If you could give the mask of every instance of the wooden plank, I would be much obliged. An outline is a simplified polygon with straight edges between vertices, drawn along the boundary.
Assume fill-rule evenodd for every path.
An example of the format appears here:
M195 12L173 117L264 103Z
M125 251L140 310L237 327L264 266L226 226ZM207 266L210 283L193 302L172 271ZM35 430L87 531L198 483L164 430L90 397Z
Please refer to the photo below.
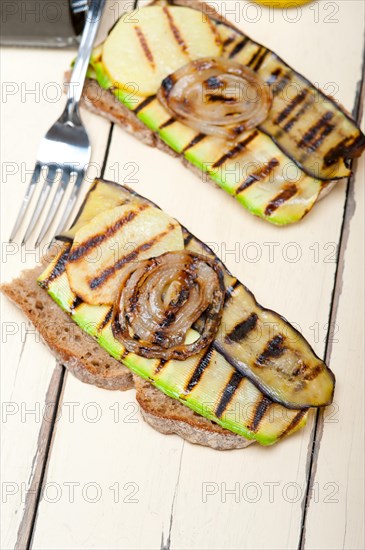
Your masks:
M334 341L330 343L329 356L337 375L337 386L334 406L330 412L319 417L317 443L314 449L314 457L309 488L310 492L302 547L309 549L344 548L354 550L364 548L364 473L363 469L364 453L363 423L364 413L364 364L363 360L364 338L362 322L364 315L364 199L365 163L363 158L359 161L356 174L349 191L347 223L345 229L343 251L340 257L338 293L334 323L337 328Z
M136 403L134 389L127 392L110 392L82 384L72 377L68 377L63 398L62 414L58 423L38 516L32 547L39 549L93 548L106 549L124 548L133 550L142 548L151 549L159 547L161 542L161 532L168 533L171 507L184 442L179 438L162 436L147 426L140 417ZM74 483L74 495L70 492Z
M220 461L208 456L199 461L194 448L186 448L183 460L171 536L171 548L180 548L183 543L189 548L293 548L298 545L301 528L301 508L306 496L306 463L309 463L311 447L310 431L297 436L300 446L293 438L283 446L270 449L270 468L267 470L267 458L261 449L250 448L250 458L245 460L243 469L231 454ZM290 287L291 296L297 294L298 300L292 314L310 312L309 307L303 307L303 296L311 296L311 305L317 304L317 309L312 310L313 324L307 325L307 329L319 331L316 337L318 350L323 353L328 329L325 325L331 304L331 270L333 278L335 265L329 270L325 264L331 257L312 257L306 264L304 281L301 274L300 261L292 274L296 282L291 284L290 265L281 269L281 274L288 273L281 281ZM345 188L342 188L341 198L337 194L336 203L318 205L314 215L322 208L322 223L331 225L321 229L319 219L315 221L308 216L308 226L317 232L310 245L306 228L301 225L302 234L292 241L300 244L301 250L310 249L313 253L329 249L329 244L337 242L341 227L341 214L336 223L330 222L330 210L340 212L345 200ZM296 44L305 42L305 33L308 29L307 24L289 26L287 30L275 24L275 33L269 34L261 19L256 38L269 45L272 37L272 45L280 54L280 46L278 40L295 38L291 31L295 28ZM298 48L292 48L291 53L293 64L315 80L317 74L325 75L320 52L312 71L312 55L308 51L298 57ZM321 529L323 517L307 528L313 539L312 548L339 548L338 539L329 544L325 536L328 530ZM350 106L354 102L357 81L361 73L361 47L359 47L357 58L357 70L352 75L352 92L345 101L345 80L337 87L343 94L341 101ZM328 480L322 477L318 482L318 490L321 494L321 503L312 506L314 516L318 509L323 510L326 496L330 495L331 486L326 484ZM319 32L327 46L330 36L322 34L326 27L318 25L314 30L314 43ZM340 3L344 30L350 31L350 16L342 12L344 5ZM277 260L274 266L269 266L271 289L273 275L280 273ZM331 511L331 521L325 524L331 526L337 520L333 506L325 515ZM191 464L195 465L194 476L200 483L191 484ZM273 505L280 509L280 514L272 514ZM285 292L284 287L276 294L281 299ZM187 516L184 512L188 507L194 511ZM300 286L302 293L295 293L295 286ZM356 527L361 518L356 514ZM259 233L255 227L255 242ZM286 228L285 233L291 233L291 228ZM309 269L314 270L313 279ZM215 537L212 543L211 531ZM323 281L320 289L318 281ZM358 530L358 540L362 537Z
M72 423L66 413L58 423L45 484L48 493L41 499L33 544L34 548L154 548L161 544L165 548L293 548L298 544L301 520L301 502L306 486L306 467L311 436L311 425L279 446L267 449L253 447L244 452L220 453L187 444L175 437L161 436L143 423L111 422L110 409L117 402L123 416L133 398L133 392L115 394L85 386L70 377L65 387L63 403L74 403L79 412L92 403L101 408L101 419L94 424L79 414ZM275 228L251 216L222 191L209 186L187 172L176 160L134 141L115 126L105 176L131 185L159 204L202 238L211 243L228 266L255 292L262 303L277 309L292 321L299 322L302 330L319 354L323 354L336 263L331 260L331 245L339 240L345 191L343 183L299 225L283 229ZM361 58L361 19L354 16L357 8L354 3L352 28L346 18L336 26L336 33L322 21L316 31L331 52L331 60L316 49L316 67L312 67L314 52L308 49L308 20L296 26L295 43L284 39L294 31L288 22L277 22L273 33L273 24L263 20L252 31L262 34L268 46L273 45L278 33L283 41L283 51L295 55L296 65L314 79L324 66L339 79L342 100L345 105L353 105ZM339 75L337 60L346 37L353 44L354 54ZM135 503L121 502L125 497L124 483L137 483L138 491ZM113 490L108 489L116 483L122 486L122 499L115 504ZM69 483L81 483L75 489L75 502L70 504ZM96 503L89 502L100 488L102 498ZM274 514L275 504L280 505L280 514ZM239 495L226 492L233 488ZM135 164L126 168L126 161ZM296 251L299 259L293 262ZM86 488L87 483L98 484Z
M56 363L51 353L40 344L40 340L22 314L6 300L2 298L2 363L1 376L3 411L2 442L2 453L3 491L10 493L3 495L2 517L5 528L2 532L2 548L13 548L17 539L21 543L28 538L31 519L37 505L36 491L41 476L47 443L52 430L51 416L47 401L57 394L61 380L58 371L51 377ZM10 48L2 50L1 56L3 101L2 106L2 141L1 230L4 240L2 247L2 280L10 280L22 270L31 267L38 262L43 249L35 251L31 243L22 249L17 242L6 243L34 166L38 144L46 131L63 109L65 102L62 85L64 68L68 66L76 53L71 51L54 51ZM93 178L100 169L111 123L97 118L91 133L93 153L89 177ZM84 112L83 118L89 128L93 115ZM43 411L48 414L45 420Z
M2 520L3 525L1 547L14 548L25 505L26 494L31 485L39 452L39 435L47 393L55 363L53 356L39 343L39 339L19 311L2 297L1 301L2 331L1 393L3 406L2 429L2 450L1 457L3 481ZM29 173L33 168L37 145L47 128L56 116L61 100L54 103L47 100L47 91L58 93L62 79L60 67L72 59L72 52L56 51L51 53L39 50L4 49L1 53L2 83L2 131L1 148L2 156L1 212L2 256L2 280L9 280L17 275L21 269L36 263L38 255L29 247L21 251L17 243L11 245L6 242L23 196L29 177ZM50 82L57 85L51 90Z
M32 472L29 480L30 484L25 495L23 495L24 503L24 513L19 528L15 548L21 550L29 547L39 500L40 499L46 464L50 449L53 431L57 419L58 409L63 383L65 372L63 365L57 364L55 368L46 394L44 411L47 411L42 420L37 443L37 452L34 458Z

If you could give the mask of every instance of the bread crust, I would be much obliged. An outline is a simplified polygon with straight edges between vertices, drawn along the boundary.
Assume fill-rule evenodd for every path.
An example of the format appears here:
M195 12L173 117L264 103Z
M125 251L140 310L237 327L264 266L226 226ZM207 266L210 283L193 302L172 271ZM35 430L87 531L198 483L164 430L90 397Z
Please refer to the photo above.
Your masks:
M63 311L37 283L37 279L45 268L44 264L38 266L34 269L23 271L20 277L9 283L1 285L0 289L10 300L22 310L38 331L43 341L60 362L75 376L83 382L108 390L128 390L134 386L131 372L122 364L113 358L104 350L88 335L74 323L68 314Z
M192 443L207 446L217 450L223 450L242 449L254 442L223 428L217 424L199 415L176 400L165 395L148 381L144 380L137 376L133 375L136 391L136 398L141 410L142 415L145 421L158 431L166 435L175 434Z
M103 389L124 391L136 387L136 396L143 418L158 431L165 434L176 434L190 442L221 450L239 449L244 448L252 442L242 437L222 428L213 422L195 413L179 402L167 396L147 382L135 375L121 363L113 358L76 324L52 299L37 283L37 279L46 267L46 261L32 269L23 271L19 277L11 282L1 285L0 290L17 306L22 310L38 331L43 341L60 362L77 378L85 383L91 384Z

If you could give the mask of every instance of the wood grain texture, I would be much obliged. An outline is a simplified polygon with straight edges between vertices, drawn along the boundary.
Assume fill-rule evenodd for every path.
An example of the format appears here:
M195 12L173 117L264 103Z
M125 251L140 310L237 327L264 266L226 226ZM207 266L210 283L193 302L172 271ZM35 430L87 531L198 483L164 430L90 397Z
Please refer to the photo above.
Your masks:
M303 548L313 549L342 548L354 550L364 548L364 474L362 466L364 459L363 421L364 415L364 362L363 358L364 340L363 328L364 308L364 264L363 260L364 240L364 200L365 162L362 158L358 165L355 177L350 188L343 251L340 257L338 301L334 323L338 330L332 341L329 352L331 363L337 374L337 385L335 401L330 411L319 418L317 441L314 450L315 461L310 482L310 492L303 543Z
M24 499L24 512L21 523L19 527L15 548L21 550L28 547L30 543L33 531L38 505L41 495L47 460L51 446L52 436L55 430L55 425L57 420L58 408L61 396L63 381L65 370L62 365L57 364L54 370L47 392L45 400L45 407L47 414L42 419L37 445L37 451L33 461L32 475L30 481L30 485Z
M46 405L47 394L57 391L57 382L52 376L56 363L54 357L41 343L38 335L20 312L2 296L1 301L2 326L1 375L3 411L2 430L2 457L3 489L2 521L6 527L2 531L2 548L13 548L17 540L22 541L28 537L29 522L22 519L23 513L31 519L37 500L29 496L29 490L35 487L44 457L43 446L48 436L41 432L46 413L46 423L50 424L49 409ZM47 242L42 243L40 250L35 251L31 242L23 250L17 242L11 244L7 241L33 169L39 142L49 127L60 113L65 103L63 92L63 71L75 55L72 51L56 51L8 48L1 51L2 85L2 131L1 148L2 170L1 199L1 228L2 242L1 277L3 281L9 281L21 271L39 262L42 252L46 252ZM89 173L91 180L100 170L111 124L101 119L95 130L90 132L93 145L93 153ZM84 112L83 117L87 126L92 115Z
M26 495L31 485L35 471L39 449L38 445L47 392L55 365L55 359L40 343L39 338L21 313L3 297L1 297L2 338L1 363L2 428L1 432L2 500L2 548L14 548L25 505ZM56 51L56 52L10 49L2 49L1 56L2 84L2 103L1 107L2 123L1 156L2 179L1 186L1 213L0 217L2 241L1 274L3 280L10 280L21 270L36 263L39 257L30 247L21 250L17 243L11 244L6 242L19 207L33 167L38 143L60 108L60 102L47 102L47 86L51 98L51 83L56 83L60 92L62 79L61 65L72 60L72 52ZM40 71L39 66L47 67L46 71Z
M266 449L253 446L244 451L222 453L191 445L174 436L163 436L142 422L135 404L134 392L110 393L83 385L69 376L64 388L59 418L50 453L32 541L32 548L103 549L165 548L232 549L297 548L300 541L313 438L319 436L311 420L304 430L277 446ZM320 356L324 356L337 266L337 246L340 240L346 195L346 181L342 183L297 226L277 228L253 217L222 191L193 176L174 159L136 141L114 126L104 176L125 183L156 202L214 248L227 265L254 292L261 303L278 311L297 324ZM361 494L357 485L360 473L359 454L363 452L353 419L353 384L347 374L351 357L359 373L360 337L357 333L360 317L354 287L361 284L358 263L358 237L363 219L357 209L350 223L342 292L339 296L338 317L340 343L333 346L330 363L338 378L335 402L339 403L339 423L324 422L321 443L316 454L313 482L318 483L319 503L311 499L306 517L305 548L361 548L360 512L354 513L361 502ZM260 19L254 22L256 8L248 2L210 2L252 37L274 49L299 70L337 97L349 110L353 109L358 82L361 77L364 23L362 3L350 0L335 3L336 14L317 3L302 8L301 18L294 23L285 20L284 12L262 9ZM100 159L104 154L110 125L94 115L87 115L87 124ZM38 432L30 429L22 455L12 465L18 480L26 479L29 469L26 457L36 445ZM26 362L16 386L20 394L40 379ZM340 483L339 503L333 505L322 500L331 496L330 480ZM38 343L29 350L37 369L42 363L42 353L49 355ZM12 70L18 79L24 61L14 54ZM356 182L356 204L362 204L358 189L364 176L359 170ZM43 71L52 71L50 57L38 51L36 56L44 55ZM15 541L18 523L12 519L8 541ZM6 265L10 277L18 268L18 264L10 259ZM5 228L11 227L10 213L2 218ZM339 457L339 440L347 450ZM47 127L56 115L47 112ZM11 360L6 372L13 374L14 366ZM25 152L25 140L19 149L19 156ZM9 351L16 355L14 343ZM19 425L14 425L15 433L19 433ZM325 530L324 523L335 528ZM44 400L48 379L42 393ZM60 73L68 63L59 66Z
M44 496L40 504L32 548L42 549L77 548L124 548L128 549L159 548L161 541L161 531L168 532L171 506L178 474L183 441L175 436L162 436L144 423L139 413L134 390L126 392L106 392L97 388L81 384L75 379L69 376L63 398L62 416L58 424L44 488ZM74 496L70 491L74 483ZM52 526L58 525L56 530Z

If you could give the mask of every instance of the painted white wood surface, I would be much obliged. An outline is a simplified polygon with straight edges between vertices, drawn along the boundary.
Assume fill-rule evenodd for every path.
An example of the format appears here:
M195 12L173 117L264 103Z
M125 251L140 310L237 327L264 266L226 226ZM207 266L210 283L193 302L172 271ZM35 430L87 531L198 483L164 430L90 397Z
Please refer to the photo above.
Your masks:
M364 346L363 321L364 317L364 264L362 260L362 251L364 247L364 199L365 163L363 158L358 167L351 204L352 215L348 228L348 239L343 260L342 286L336 321L338 328L337 342L333 343L331 355L331 364L336 373L337 379L334 414L325 418L314 480L313 491L307 518L306 533L306 548L311 549L343 548L352 550L364 548L364 471L362 466L364 459ZM317 491L319 487L327 488L322 493Z
M134 415L134 392L120 393L101 391L68 377L65 385L60 418L57 422L46 480L46 492L40 503L32 548L156 548L163 544L172 548L297 548L299 539L312 424L280 445L267 449L251 447L245 451L222 453L184 443L177 437L159 435ZM332 253L340 235L345 195L345 183L341 184L298 225L279 229L254 218L222 191L200 181L166 154L145 147L115 126L105 176L130 185L156 202L183 223L199 237L213 245L231 270L254 291L261 303L276 309L291 321L297 322L319 355L323 355L336 265ZM275 23L271 22L269 11L263 9L260 21L249 24L253 11L235 21L235 4L248 10L246 2L221 2L225 14L255 38L273 48L296 67L324 87L327 83L336 82L337 98L351 110L361 70L363 24L363 7L360 2L338 2L337 23L324 22L328 12L320 12L319 23L313 23L313 6L302 7L302 18L295 23L286 22L280 12L275 12ZM319 516L334 523L347 507L349 516L353 516L359 495L354 472L346 501L332 511L323 502L309 508L306 540L309 548L341 548L345 522L338 521L338 536L329 547ZM317 465L319 489L326 492L327 470L334 471L346 490L345 468L349 464L358 471L355 452L339 462L336 454L337 424L324 424L324 434L331 430L323 465L321 444ZM15 384L20 395L33 390L52 361L51 356L39 344L29 349L32 370L26 360ZM34 158L38 139L56 116L55 107L42 111L39 132L21 142L14 130L12 144L3 157L12 159L16 142L18 158ZM28 479L37 436L36 430L28 429L21 453L5 463L13 477L20 481ZM69 52L58 62L40 50L29 53L28 78L32 82L30 63L36 59L41 63L47 81L58 81L71 56ZM103 156L108 124L95 116L84 113L96 152ZM347 523L345 548L359 547L358 516ZM20 51L6 51L11 56L10 79L25 79ZM332 366L338 376L344 360L335 346L332 356ZM13 373L17 352L14 342L7 353L12 359L6 368L7 377ZM352 419L347 395L344 402L343 434ZM6 544L13 546L18 522L12 520ZM23 118L38 128L38 118L23 107ZM20 268L13 259L5 265L8 278ZM15 212L10 216L9 200L6 216L2 216L4 228L10 228ZM137 502L125 502L134 484L138 484ZM8 443L11 449L21 426L15 425ZM8 120L16 120L21 105L15 105L11 111ZM356 231L348 238L354 243L350 253L355 263ZM137 174L131 178L127 162L136 163ZM74 502L70 502L71 483L81 483L74 487ZM43 401L50 372L40 391ZM25 181L18 197L10 201L18 205L25 186ZM93 414L101 411L101 420L92 423ZM358 316L346 306L345 315L353 314L354 324ZM10 321L15 317L14 309L7 305ZM98 489L101 496L99 502L91 503ZM291 261L297 252L300 256L297 262ZM237 494L226 493L233 488Z
M28 323L15 307L2 297L1 395L2 401L1 447L2 481L2 548L13 548L24 510L24 492L28 489L37 452L37 443L45 397L55 363L54 357L40 344L34 331L27 333ZM67 63L71 57L69 52L42 53L30 51L7 49L2 51L1 61L2 83L2 136L1 143L2 171L1 194L1 227L2 241L7 240L29 178L23 173L33 169L37 144L57 112L59 105L46 102L41 91L50 82L55 82L59 88L62 78L62 64ZM2 278L8 280L17 275L22 268L37 263L30 250L22 258L18 245L10 246L3 242L1 262ZM40 90L32 97L29 93L26 104L23 97L27 90L36 89L36 85ZM36 415L26 414L27 409L37 411ZM40 62L47 67L47 71L40 71ZM6 496L6 491L12 490L15 494Z
M2 243L1 266L2 280L10 280L18 275L21 270L34 266L39 261L40 251L35 252L31 243L23 250L18 243L8 244L7 240L35 163L38 144L48 128L62 111L65 99L62 91L63 73L75 54L70 52L15 49L3 49L1 60L2 86L2 128L1 151L2 164L1 201L1 227ZM2 296L2 348L1 352L2 444L1 462L2 466L2 548L13 548L23 513L26 495L31 483L38 455L38 436L44 415L45 398L56 361L51 354L41 343L38 335L15 306ZM90 178L100 170L110 125L107 121L101 120L90 129L94 148L92 161L96 163L97 168L90 167ZM84 112L84 119L89 128L92 115Z

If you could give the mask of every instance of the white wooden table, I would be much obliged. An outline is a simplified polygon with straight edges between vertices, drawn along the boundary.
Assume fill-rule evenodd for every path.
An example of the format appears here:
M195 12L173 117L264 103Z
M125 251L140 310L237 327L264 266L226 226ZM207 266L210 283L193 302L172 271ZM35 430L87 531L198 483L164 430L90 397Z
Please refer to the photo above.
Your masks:
M337 185L334 191L299 224L279 229L251 216L225 193L197 179L172 158L143 145L108 122L86 112L82 115L92 139L93 154L89 180L102 171L105 177L130 184L165 209L206 242L215 243L227 266L253 290L260 301L297 323L318 354L327 360L338 378L334 405L322 413L313 414L306 428L277 446L261 449L257 444L244 451L219 452L192 445L175 436L162 436L142 421L133 392L107 392L81 383L63 371L16 308L2 298L2 364L1 368L2 408L2 548L67 549L314 549L364 549L363 481L364 433L363 324L364 158L354 164L354 177ZM364 91L363 71L364 2L360 0L322 1L293 11L270 11L242 1L211 2L252 37L267 44L361 119ZM37 261L36 252L6 242L33 167L38 142L65 105L61 92L64 71L76 52L14 49L2 50L2 180L1 184L2 278L8 280ZM132 2L108 2L101 36L119 10L115 8ZM240 247L240 257L226 252Z

